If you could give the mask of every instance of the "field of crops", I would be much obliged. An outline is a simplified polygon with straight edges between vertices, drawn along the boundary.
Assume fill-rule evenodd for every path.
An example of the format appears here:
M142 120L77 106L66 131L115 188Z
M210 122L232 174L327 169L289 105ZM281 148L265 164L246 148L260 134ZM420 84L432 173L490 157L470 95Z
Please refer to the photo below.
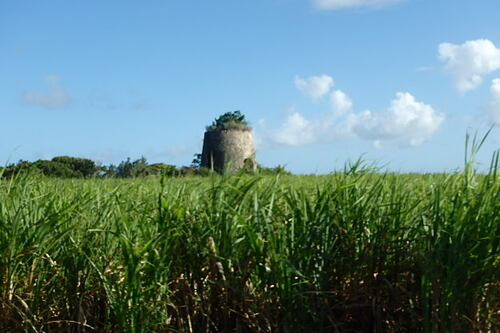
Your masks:
M226 176L169 178L61 180L24 175L0 181L0 332L319 332L445 332L494 331L499 328L500 290L500 187L497 154L488 174L477 175L471 167L455 174L432 174L428 175L377 173L356 166L327 176Z

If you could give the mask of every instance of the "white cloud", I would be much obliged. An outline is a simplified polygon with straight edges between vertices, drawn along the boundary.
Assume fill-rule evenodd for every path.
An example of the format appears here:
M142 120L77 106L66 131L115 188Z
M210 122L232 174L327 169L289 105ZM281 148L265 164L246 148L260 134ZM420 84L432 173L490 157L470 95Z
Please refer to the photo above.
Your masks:
M314 99L318 99L322 97L327 94L330 90L334 83L333 78L327 75L323 75L319 76L314 76L307 78L303 78L296 76L294 80L295 86L305 95Z
M62 108L68 105L70 101L70 98L68 94L60 83L60 77L56 75L48 75L45 79L48 84L50 88L47 93L43 93L32 91L27 91L23 93L22 98L25 103L40 106L51 109Z
M361 7L380 8L397 3L404 1L405 0L314 0L314 5L315 3L316 8L323 10L338 10L352 8Z
M353 104L351 98L341 90L336 90L331 93L330 97L331 107L332 105L332 110L334 114L339 116L346 113L351 111L352 109Z
M397 93L389 108L383 112L375 112L367 111L356 113L352 111L353 104L351 98L341 90L335 90L330 95L331 111L320 116L309 119L302 114L294 110L286 119L282 126L269 135L270 141L276 144L298 146L316 143L329 143L340 139L357 138L372 142L378 147L386 145L409 146L417 146L430 138L439 128L445 117L431 106L416 100L414 96L409 93Z
M441 43L438 50L440 59L445 62L445 71L451 75L454 80L456 89L462 93L472 90L482 83L482 76L493 72L500 69L500 50L490 40L484 39L466 41L466 42L460 45L448 43Z
M313 143L318 140L314 131L316 126L306 119L300 114L298 112L294 112L287 117L284 124L272 135L273 141L279 144L294 146L298 146Z
M346 123L351 132L360 138L372 141L376 144L387 142L394 142L400 145L406 145L415 146L419 145L431 137L432 134L437 131L444 119L444 115L435 111L431 106L415 100L414 96L409 93L403 93L399 92L389 108L384 113L374 113L370 111L365 111L358 114L351 114L347 120Z
M490 92L492 97L489 108L491 121L496 124L500 125L500 78L499 78L492 80L492 84L490 88Z

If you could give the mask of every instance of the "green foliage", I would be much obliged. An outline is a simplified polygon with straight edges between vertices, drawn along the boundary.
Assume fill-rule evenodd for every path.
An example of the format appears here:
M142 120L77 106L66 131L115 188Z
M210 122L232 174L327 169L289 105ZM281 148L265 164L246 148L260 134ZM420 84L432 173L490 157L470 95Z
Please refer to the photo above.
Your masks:
M126 161L122 161L117 167L116 176L120 178L128 178L147 175L147 162L146 158L142 157L132 162L128 157Z
M101 178L131 178L153 176L161 176L170 177L195 175L204 176L209 176L214 173L208 168L201 167L201 154L195 154L194 158L190 166L177 167L173 165L162 163L149 164L144 156L135 160L128 158L117 165L102 166L98 165L93 161L88 159L65 156L54 157L52 160L40 160L33 162L20 160L17 164L11 164L0 169L0 178L12 178L21 173L28 173L39 174L44 176L60 178L88 178L92 177ZM280 166L273 168L266 168L259 165L257 171L253 170L251 163L244 169L242 173L266 175L284 174L291 175L284 167Z
M279 165L273 168L269 167L265 167L261 165L257 165L257 173L261 175L292 175L291 171L286 170L285 166Z
M40 160L33 163L29 169L37 171L44 175L49 176L63 178L78 178L83 177L81 173L75 170L71 169L71 166L64 163L57 162L53 161Z
M12 164L0 169L0 178L11 178L21 173L31 173L38 174L50 177L63 178L86 178L95 177L118 178L126 178L141 177L159 175L170 177L181 175L181 170L172 165L161 163L148 164L146 158L142 157L133 161L129 158L123 161L119 165L99 166L93 161L88 159L65 156L54 157L52 160L39 160L34 162L30 162L21 160L16 164Z
M66 156L58 156L60 157L55 157L51 160L53 162L65 165L69 169L77 173L82 177L88 178L93 176L98 173L99 169L95 162L89 159L82 158L78 158Z
M21 160L16 164L12 164L4 168L2 175L2 177L10 178L22 172L38 173L46 176L62 178L88 178L97 175L101 169L93 161L88 159L65 156L58 156L60 157L55 157L51 160L39 160L34 162L30 162Z
M25 172L29 170L32 164L31 162L20 160L17 164L13 164L7 165L8 166L2 168L2 170L0 174L0 178L11 178L17 175L22 172Z
M177 167L174 165L167 164L163 163L156 163L148 166L150 176L151 175L158 175L170 177L179 175L179 171Z
M228 176L172 178L167 183L164 178L65 180L21 175L0 182L0 332L98 331L103 332L413 332L493 332L498 325L500 262L498 258L500 234L500 202L499 155L495 152L489 173L481 175L467 167L464 173L431 175L382 174L363 169L361 162L352 164L343 171L326 176Z
M191 164L191 167L195 169L199 169L201 166L202 154L194 154L194 157Z
M245 116L239 111L234 111L232 112L228 112L223 114L213 121L212 125L206 127L210 131L217 130L237 129L242 130L250 130L250 127L248 123L245 119Z
M118 178L128 178L143 177L157 175L161 175L170 177L175 176L180 174L180 170L179 170L173 165L166 164L162 163L148 164L147 160L144 156L138 159L133 161L129 158L123 161L117 166L111 165L104 169L103 176L109 178L113 177Z

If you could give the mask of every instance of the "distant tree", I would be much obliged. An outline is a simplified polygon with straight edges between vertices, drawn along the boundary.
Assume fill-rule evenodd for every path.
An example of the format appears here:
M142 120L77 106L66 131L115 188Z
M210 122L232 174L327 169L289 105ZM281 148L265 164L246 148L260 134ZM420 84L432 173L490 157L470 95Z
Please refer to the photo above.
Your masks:
M79 158L74 158L66 156L56 157L51 160L39 160L32 162L21 160L16 164L12 164L6 167L1 177L10 178L22 172L29 172L38 173L49 177L70 178L80 178L93 176L97 171L98 169L94 162L90 160Z
M173 165L161 163L148 164L146 157L142 157L133 161L129 157L116 166L111 164L102 168L102 176L110 178L123 178L142 177L154 175L163 175L169 177L176 176L181 173L177 167Z
M163 172L171 175L175 174L175 166L160 163L149 165L145 157L142 157L134 161L129 158L119 164L113 172L115 176L121 178L142 177L152 175L159 175Z
M275 175L279 174L286 175L292 175L292 173L290 171L286 170L284 166L280 165L277 166L273 168L269 167L265 167L260 165L257 165L257 173L261 175Z
M145 157L142 157L132 162L132 177L141 177L148 176L149 172L147 160Z
M30 169L39 172L44 175L53 177L64 178L82 178L82 174L77 171L72 169L70 165L63 163L54 161L42 160L38 160L31 165Z
M89 159L72 157L68 156L59 156L52 159L53 162L60 163L65 165L72 170L81 174L81 176L86 178L94 176L98 173L100 168L97 166L95 162Z
M162 163L156 163L148 166L149 174L154 175L162 175L170 177L173 176L179 175L180 171L178 170L176 166Z
M202 166L201 165L202 154L194 154L194 157L192 161L191 166L193 168L198 169Z
M2 172L0 176L3 178L10 178L16 175L21 172L26 171L28 171L31 167L33 163L28 161L23 160L19 160L17 164L10 164L3 168Z
M191 174L199 174L200 170L192 166L188 167L178 168L174 165L160 163L148 164L147 159L144 157L131 161L130 157L116 165L103 166L87 159L67 156L59 156L49 160L40 160L32 162L21 160L16 164L11 164L4 167L0 167L0 178L10 178L22 172L31 172L51 177L68 178L85 178L93 176L111 178L122 178L143 177L153 175L163 175L169 177Z
M128 178L133 177L133 174L134 164L128 156L127 160L120 162L120 163L116 168L116 177L121 178Z
M116 177L117 175L117 166L113 164L108 165L110 166L103 166L100 175L101 177L112 178Z

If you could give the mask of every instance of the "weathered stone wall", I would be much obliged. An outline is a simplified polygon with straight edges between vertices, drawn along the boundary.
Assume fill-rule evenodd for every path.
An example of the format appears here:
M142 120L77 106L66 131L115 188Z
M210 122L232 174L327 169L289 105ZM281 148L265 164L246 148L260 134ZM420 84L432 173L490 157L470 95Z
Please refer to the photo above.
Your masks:
M255 150L254 150L252 134L250 130L229 129L225 130L212 130L205 132L202 155L201 167L212 168L218 172L229 171L234 172L246 166L252 169L256 169Z

